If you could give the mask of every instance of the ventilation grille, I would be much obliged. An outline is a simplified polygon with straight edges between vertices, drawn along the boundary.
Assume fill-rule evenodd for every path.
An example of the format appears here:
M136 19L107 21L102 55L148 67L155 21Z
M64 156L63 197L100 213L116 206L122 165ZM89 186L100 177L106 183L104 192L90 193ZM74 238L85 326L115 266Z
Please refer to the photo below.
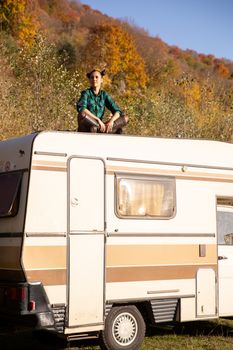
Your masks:
M154 321L157 323L166 322L170 322L175 320L176 312L178 304L178 299L156 299L150 301L153 314L154 318Z
M112 307L112 304L106 304L105 307L105 318L106 318Z
M65 316L65 306L63 305L61 306L57 306L52 308L53 313L55 321L55 326L58 333L62 333L64 332Z

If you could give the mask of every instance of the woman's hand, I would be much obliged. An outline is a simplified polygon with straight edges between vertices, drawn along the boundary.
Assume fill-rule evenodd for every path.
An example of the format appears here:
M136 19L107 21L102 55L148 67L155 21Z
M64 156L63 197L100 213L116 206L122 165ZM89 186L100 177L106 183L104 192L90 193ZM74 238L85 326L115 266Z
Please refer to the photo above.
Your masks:
M106 128L105 124L99 119L98 118L99 128L100 132L103 133L105 132Z
M110 120L107 124L106 122L106 131L104 132L108 133L111 133L113 128L114 121Z

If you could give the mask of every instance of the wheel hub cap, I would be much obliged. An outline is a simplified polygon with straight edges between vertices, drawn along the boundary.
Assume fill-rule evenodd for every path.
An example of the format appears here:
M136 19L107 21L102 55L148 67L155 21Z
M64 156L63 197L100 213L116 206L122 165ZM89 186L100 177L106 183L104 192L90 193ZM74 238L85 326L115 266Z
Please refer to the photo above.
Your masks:
M123 346L127 346L131 344L134 340L137 334L137 324L136 320L131 313L123 313L119 315L118 316L113 324L113 335L115 340L119 345Z

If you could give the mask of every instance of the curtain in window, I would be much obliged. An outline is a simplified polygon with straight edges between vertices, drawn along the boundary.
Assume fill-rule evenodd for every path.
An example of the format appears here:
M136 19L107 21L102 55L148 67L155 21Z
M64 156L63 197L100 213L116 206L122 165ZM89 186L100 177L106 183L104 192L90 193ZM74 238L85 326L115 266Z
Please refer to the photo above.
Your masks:
M173 202L173 182L167 179L162 181L160 180L126 179L119 179L118 196L118 201L119 205L118 206L119 214L122 216L153 216L162 216L166 217L172 216L174 207Z

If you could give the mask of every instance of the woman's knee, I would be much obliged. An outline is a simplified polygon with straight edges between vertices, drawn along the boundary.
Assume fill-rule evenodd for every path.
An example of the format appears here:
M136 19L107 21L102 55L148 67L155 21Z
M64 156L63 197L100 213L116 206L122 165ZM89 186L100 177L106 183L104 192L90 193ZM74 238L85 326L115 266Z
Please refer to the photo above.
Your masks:
M120 117L124 120L125 124L127 124L129 120L129 119L125 112L123 112L125 111L121 112Z

